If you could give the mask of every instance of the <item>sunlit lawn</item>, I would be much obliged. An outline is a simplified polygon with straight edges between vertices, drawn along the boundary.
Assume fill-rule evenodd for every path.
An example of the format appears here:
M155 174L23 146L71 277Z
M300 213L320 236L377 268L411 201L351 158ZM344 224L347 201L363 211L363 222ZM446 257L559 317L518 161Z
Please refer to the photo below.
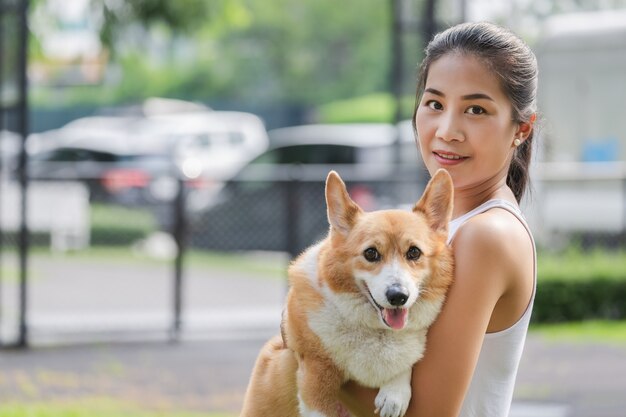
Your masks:
M579 281L603 279L610 280L626 281L626 248L615 249L611 250L598 247L586 250L574 244L562 252L556 253L542 251L538 252L538 274L539 282L553 280L560 280Z
M626 280L626 250L603 250L598 248L588 251L584 251L577 247L573 247L561 253L540 252L538 258L538 268L539 282L558 280L577 281L603 279L614 280ZM266 275L279 276L283 277L288 261L287 255L282 253L238 252L224 252L206 251L193 248L189 248L186 253L185 262L188 266L225 269L244 272L259 272L261 276ZM149 254L141 252L137 245L114 245L110 246L94 245L87 248L57 255L65 256L69 260L74 259L120 262L172 263L173 259L161 259L153 258ZM34 246L31 251L32 255L43 256L51 255L47 246ZM9 247L4 252L11 253L13 248Z
M278 253L274 254L266 253L242 253L234 252L226 253L191 249L186 252L184 259L184 265L188 267L225 270L235 272L252 274L261 278L273 278L284 279L288 263L287 255ZM54 254L46 247L32 248L32 257L54 257L67 262L78 261L105 263L152 264L173 265L174 259L155 258L134 247L122 246L93 246L86 249ZM14 267L15 271L7 271L7 276L16 276L18 271Z
M538 335L549 341L571 343L602 343L626 345L626 320L620 321L595 321L573 322L554 324L532 324L530 330L532 334Z
M17 403L4 403L0 404L0 417L235 417L235 414L213 413L206 413L175 411L147 411L134 406L123 403L110 400L95 400L81 400L62 402L57 401L53 402Z

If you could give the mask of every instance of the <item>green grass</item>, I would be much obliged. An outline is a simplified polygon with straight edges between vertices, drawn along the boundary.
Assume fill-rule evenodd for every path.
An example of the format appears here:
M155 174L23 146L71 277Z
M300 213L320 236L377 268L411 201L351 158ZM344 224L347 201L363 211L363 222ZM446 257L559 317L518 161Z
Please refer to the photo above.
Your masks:
M562 253L540 252L538 256L538 273L540 282L554 280L574 280L579 281L601 279L626 280L626 250L612 251L597 249L586 252L577 248L572 248ZM185 261L188 266L200 268L214 268L245 273L257 273L263 276L269 276L284 277L286 272L287 259L280 256L231 252L219 252L191 249L187 251ZM89 259L102 261L107 260L118 262L132 262L171 263L171 260L160 260L147 257L130 250L127 246L103 246L97 245L84 250L68 253L68 259ZM34 249L34 253L41 255L47 254L47 248Z
M611 344L626 345L626 321L611 321L595 320L593 321L571 322L556 324L532 324L529 331L550 341L558 342L579 343L606 343Z
M171 263L171 260L155 260L129 250L129 246L159 229L153 215L149 210L104 204L91 204L91 248L68 254L68 259L90 259L132 262L152 262ZM558 281L626 280L626 249L614 250L599 249L585 250L575 243L563 251L557 253L540 249L538 259L538 272L539 282ZM220 253L192 249L187 252L186 262L189 266L201 268L216 268L226 270L281 278L285 278L286 260L268 259L243 253ZM383 94L375 94L348 101L329 104L328 114L341 116L342 111L336 110L333 105L363 114L359 108L368 109L374 108L379 110L388 107L394 103L390 96ZM42 255L49 249L45 246L33 246L33 254ZM16 273L6 270L6 277L14 277Z
M601 279L618 280L626 281L626 250L611 251L596 249L586 252L581 249L574 247L560 253L540 252L538 256L538 276L540 282L560 280L565 281L580 281ZM257 274L263 277L271 277L284 278L286 273L287 259L279 256L272 255L267 257L257 254L230 252L223 253L219 252L191 249L186 252L185 264L196 268L219 269L237 272ZM95 245L85 249L65 254L68 260L76 259L95 260L101 261L172 264L172 260L162 260L151 258L129 249L128 245L115 246ZM50 253L47 247L33 247L32 254L39 256L46 256ZM16 271L5 271L7 277L14 276Z
M17 268L11 267L0 266L0 280L3 282L17 282L19 279L19 271Z
M60 401L31 403L5 402L0 405L0 417L236 417L232 414L218 413L205 413L178 411L155 411L143 410L135 406L110 400L89 399L91 400L80 400L61 402Z
M286 278L287 262L287 257L277 256L266 257L262 254L256 255L241 253L229 253L207 252L196 250L191 250L188 254L188 261L190 266L210 268L215 268L232 271L253 273L268 277L273 277L282 279Z
M158 229L154 216L150 211L144 209L130 208L116 205L96 204L92 204L90 213L91 217L91 240L92 244L128 244L136 240L144 237Z
M159 229L153 215L149 210L102 204L92 204L91 209L92 234L91 239L92 247L84 251L79 251L72 255L78 257L135 261L157 261L142 257L128 250L128 246ZM598 248L584 251L579 244L574 243L565 250L557 253L540 249L538 256L538 274L540 282L555 280L580 281L602 279L626 281L626 249L610 250ZM196 250L189 250L186 260L191 267L207 267L284 277L286 261L277 262L275 259L265 260L258 256L236 253L221 253ZM341 118L353 113L365 115L363 121L368 118L365 109L377 112L389 112L389 106L393 107L393 99L385 94L374 94L355 99L331 103L327 106L328 114ZM327 122L335 121L328 118ZM346 115L342 117L345 109Z
M191 249L186 252L184 262L187 267L211 270L221 270L242 273L246 273L264 278L275 278L282 279L286 278L287 258L279 255L268 254L240 253L233 252L227 253ZM133 250L127 246L93 246L87 249L69 252L60 255L50 253L47 248L34 248L32 252L34 256L62 257L69 262L74 261L91 261L117 263L167 265L173 265L173 259L157 259Z
M148 262L171 263L171 260L158 260L147 257L128 249L128 245L141 239L158 230L154 217L148 210L101 204L92 204L91 209L92 237L91 235L92 246L88 249L79 251L69 255L77 259L92 259L103 260L107 259L129 262ZM261 256L238 253L224 253L195 250L188 250L185 260L188 265L194 267L214 268L245 273L253 273L267 276L284 278L286 269L286 260L277 259L273 256L269 258Z
M575 245L573 245L561 253L553 253L542 251L538 255L538 276L540 281L557 280L578 280L576 281L602 279L626 281L626 249L614 250L609 250L598 248L591 249L586 251Z

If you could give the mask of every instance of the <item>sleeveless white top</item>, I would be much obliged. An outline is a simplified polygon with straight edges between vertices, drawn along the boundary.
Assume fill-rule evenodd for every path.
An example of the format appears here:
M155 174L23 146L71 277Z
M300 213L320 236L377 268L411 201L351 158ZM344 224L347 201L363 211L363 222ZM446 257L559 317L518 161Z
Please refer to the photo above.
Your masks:
M507 200L496 199L488 201L471 211L449 222L449 231L448 244L450 244L461 225L471 218L492 208L500 208L506 210L512 214L521 222L528 232L532 242L534 254L534 282L533 290L529 304L526 310L518 321L510 327L501 331L485 334L478 360L473 376L460 413L458 417L503 417L508 416L512 400L516 375L524 346L534 300L536 288L536 254L535 243L528 225L519 209Z

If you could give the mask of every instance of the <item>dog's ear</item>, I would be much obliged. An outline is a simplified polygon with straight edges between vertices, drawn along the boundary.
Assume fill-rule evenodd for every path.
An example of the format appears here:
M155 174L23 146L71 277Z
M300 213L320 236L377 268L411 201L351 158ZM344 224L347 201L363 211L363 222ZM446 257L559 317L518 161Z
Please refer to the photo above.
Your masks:
M334 171L330 171L326 180L326 188L325 193L326 197L328 221L331 227L342 235L346 235L354 225L358 216L362 213L361 208L350 198L344 183L338 174Z
M433 230L447 231L449 221L451 221L453 205L453 196L454 190L450 174L445 169L439 169L433 176L429 182L421 198L414 207L413 211L425 214L430 225Z

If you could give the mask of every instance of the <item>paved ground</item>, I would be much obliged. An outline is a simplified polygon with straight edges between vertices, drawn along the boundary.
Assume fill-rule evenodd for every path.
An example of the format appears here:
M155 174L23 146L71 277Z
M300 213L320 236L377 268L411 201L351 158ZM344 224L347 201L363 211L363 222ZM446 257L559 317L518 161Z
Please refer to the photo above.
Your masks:
M29 401L70 400L99 397L129 401L150 409L181 409L204 412L223 410L237 414L254 360L262 343L277 330L284 285L278 276L238 273L223 270L191 269L186 277L185 296L187 308L186 325L179 343L167 343L167 330L171 320L169 293L171 278L171 267L151 264L114 265L72 261L66 258L33 259L34 276L31 285L31 317L34 347L24 351L8 350L0 352L0 401L19 399ZM626 407L626 346L608 346L591 341L575 344L549 342L537 335L531 335L521 365L511 417L624 417ZM3 339L11 337L11 298L16 283L8 281L3 288Z

